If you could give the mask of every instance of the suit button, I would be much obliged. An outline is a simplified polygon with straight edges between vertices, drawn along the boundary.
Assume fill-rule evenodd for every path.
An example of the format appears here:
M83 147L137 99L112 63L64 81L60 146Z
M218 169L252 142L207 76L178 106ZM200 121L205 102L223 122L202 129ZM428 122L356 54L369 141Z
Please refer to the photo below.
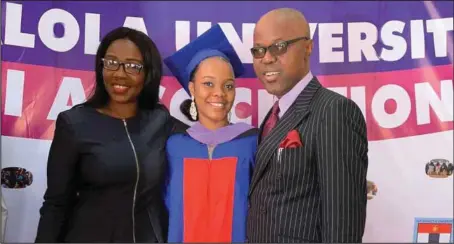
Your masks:
M278 176L276 177L278 180L282 178L282 174L280 172L276 175Z
M260 212L262 213L266 213L266 208L263 206L260 207Z

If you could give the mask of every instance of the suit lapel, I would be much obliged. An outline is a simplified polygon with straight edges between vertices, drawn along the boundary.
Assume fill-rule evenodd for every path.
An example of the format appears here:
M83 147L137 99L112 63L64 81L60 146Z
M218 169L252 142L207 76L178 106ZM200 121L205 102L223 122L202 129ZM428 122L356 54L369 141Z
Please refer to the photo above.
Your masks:
M262 140L259 138L260 142L256 154L256 165L252 176L249 194L250 192L251 194L258 181L263 174L272 157L278 148L280 142L284 139L288 132L297 126L303 119L309 115L310 111L309 106L314 95L321 86L317 79L314 77L300 94L292 105L280 120L267 137ZM260 131L261 132L263 128L263 122ZM264 121L268 118L269 114L268 114Z

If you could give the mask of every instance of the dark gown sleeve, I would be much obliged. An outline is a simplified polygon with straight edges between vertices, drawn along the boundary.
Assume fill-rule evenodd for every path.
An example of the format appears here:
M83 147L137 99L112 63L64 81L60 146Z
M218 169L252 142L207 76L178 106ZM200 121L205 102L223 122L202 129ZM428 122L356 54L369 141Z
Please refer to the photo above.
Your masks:
M158 105L158 109L161 109L167 113L169 117L169 119L167 119L168 123L166 129L170 136L173 134L184 133L190 126L186 124L178 119L172 116L171 115L169 109L165 106L163 104L159 103Z
M172 116L171 117L171 134L182 133L184 133L189 127L189 125L188 125L176 118Z
M48 157L47 168L47 189L44 195L44 203L40 210L40 218L35 242L49 242L63 242L66 233L65 229L65 225L72 209L72 205L76 200L76 178L75 174L76 170L76 163L78 159L78 153L73 129L69 123L67 118L64 113L60 113L56 121L56 125L53 139Z

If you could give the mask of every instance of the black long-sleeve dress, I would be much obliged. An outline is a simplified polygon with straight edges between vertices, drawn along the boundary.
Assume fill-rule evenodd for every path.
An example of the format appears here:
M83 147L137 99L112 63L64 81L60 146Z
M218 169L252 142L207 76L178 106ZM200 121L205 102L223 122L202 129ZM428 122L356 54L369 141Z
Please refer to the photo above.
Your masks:
M184 124L176 122L164 107L153 110L139 112L135 117L124 120L114 118L100 113L92 107L81 105L60 113L56 121L56 127L53 141L50 149L47 168L47 189L45 194L37 233L36 242L166 242L167 215L161 193L164 173L166 166L165 143L173 128L185 128Z

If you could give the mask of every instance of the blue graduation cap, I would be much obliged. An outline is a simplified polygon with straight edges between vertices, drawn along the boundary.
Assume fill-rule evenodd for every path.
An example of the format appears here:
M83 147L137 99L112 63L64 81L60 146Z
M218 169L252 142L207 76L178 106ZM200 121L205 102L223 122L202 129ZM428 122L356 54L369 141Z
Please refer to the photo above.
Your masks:
M182 48L172 55L163 60L164 62L188 94L190 94L188 85L190 81L190 76L194 69L205 59L216 56L220 56L230 61L234 71L235 77L239 77L243 74L244 70L243 64L232 46L223 32L219 24L217 24L205 32L196 39Z

